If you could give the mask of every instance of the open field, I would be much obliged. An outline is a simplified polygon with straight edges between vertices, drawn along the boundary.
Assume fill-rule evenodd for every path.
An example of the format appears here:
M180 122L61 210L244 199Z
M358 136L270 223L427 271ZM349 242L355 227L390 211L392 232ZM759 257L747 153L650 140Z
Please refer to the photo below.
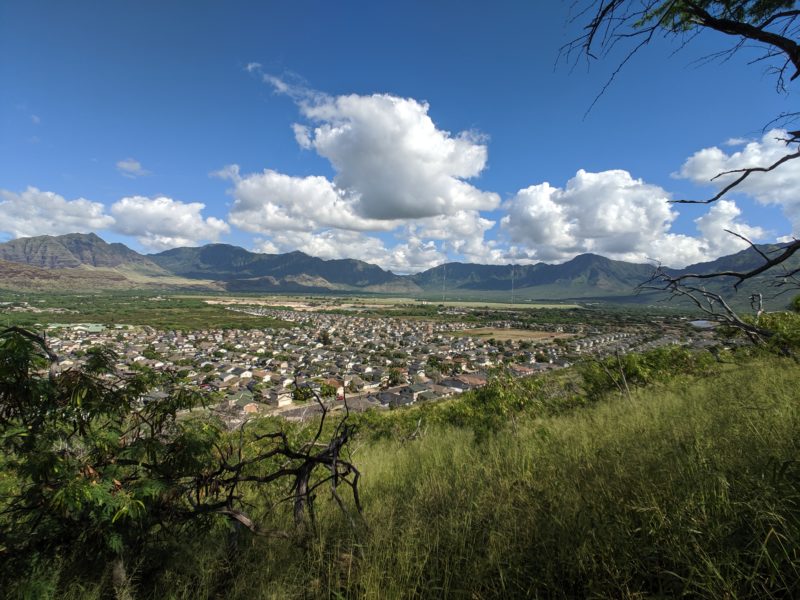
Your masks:
M143 293L139 291L121 291L109 293L64 294L60 293L0 293L0 325L38 326L56 322L89 322L110 325L149 325L157 329L258 328L275 326L275 322L267 317L246 314L229 309L239 306L260 306L273 309L385 318L456 322L468 322L474 327L512 318L524 324L523 333L512 333L513 339L546 339L547 335L532 333L549 327L539 327L544 324L624 325L652 321L655 312L667 316L675 316L675 309L604 305L502 303L482 301L450 301L443 303L419 301L406 297L390 297L306 295L188 294ZM508 332L500 331L493 335L505 341Z
M539 341L571 338L576 334L545 331L541 331L522 329L498 328L476 328L455 332L455 335L460 335L484 338L493 338L499 341L505 341L509 340L518 341Z
M479 308L500 309L578 309L582 307L576 304L556 303L533 303L535 302L520 303L486 302L477 300L475 301L458 301L430 302L427 304L440 304L449 307Z
M4 325L34 326L55 323L97 323L109 326L119 325L148 326L161 330L170 329L193 330L213 328L234 328L243 329L291 326L288 323L267 317L250 315L228 310L223 306L210 305L196 298L188 297L170 297L116 294L112 295L86 295L82 296L52 295L38 298L30 308L14 310L10 307L0 311L0 322ZM62 310L53 312L54 306Z
M204 298L208 304L231 305L255 305L284 307L299 311L327 310L332 308L350 310L377 309L408 306L441 306L449 308L502 309L577 309L582 307L576 304L554 303L516 303L478 300L470 301L423 301L406 297L353 297L317 296L299 296L280 295L276 296L212 296L179 296L189 298Z

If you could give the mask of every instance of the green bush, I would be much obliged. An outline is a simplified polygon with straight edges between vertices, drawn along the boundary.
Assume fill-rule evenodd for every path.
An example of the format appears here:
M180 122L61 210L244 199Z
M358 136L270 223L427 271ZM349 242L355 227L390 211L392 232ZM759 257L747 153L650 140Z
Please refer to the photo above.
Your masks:
M765 313L761 315L758 322L758 325L774 333L768 340L768 347L773 350L786 354L794 353L800 350L800 313L796 312L778 312L774 313Z
M676 376L683 375L706 375L714 372L716 360L709 352L694 352L679 346L666 346L643 353L634 353L597 360L593 360L582 363L579 369L583 383L583 388L588 398L595 400L612 391L627 393L631 387L667 381Z
M515 427L519 418L532 418L548 416L567 411L582 403L569 379L557 376L515 378L505 373L498 373L483 387L460 394L450 399L428 403L422 403L387 412L372 410L355 416L361 436L373 440L386 439L403 440L430 426L445 425L454 426L471 431L477 442L508 427Z
M13 328L0 332L0 557L0 589L16 589L21 596L45 594L23 575L43 567L54 578L80 582L84 576L103 588L102 578L110 573L118 596L133 584L126 564L135 565L138 571L151 574L163 570L162 553L197 539L214 539L214 531L260 530L253 516L270 516L288 496L293 502L293 522L301 527L312 514L315 490L334 474L338 483L354 485L347 450L352 428L345 420L299 428L265 418L249 429L230 430L199 408L202 398L173 381L170 375L149 370L124 377L114 374L115 354L103 348L90 348L84 365L58 372L54 357L40 336ZM156 399L147 394L154 386L166 392ZM333 436L326 444L323 431Z

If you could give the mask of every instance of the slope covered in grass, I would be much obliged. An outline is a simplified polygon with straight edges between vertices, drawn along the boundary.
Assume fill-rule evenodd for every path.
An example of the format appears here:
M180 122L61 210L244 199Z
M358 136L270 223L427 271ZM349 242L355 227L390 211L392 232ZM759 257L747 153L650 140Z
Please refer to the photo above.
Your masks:
M364 521L353 524L331 503L321 503L317 531L293 532L288 538L236 534L225 525L191 540L166 540L160 554L144 557L133 567L136 598L485 598L548 597L653 598L685 596L707 598L784 598L800 596L800 412L798 405L800 370L793 360L770 358L723 366L713 377L680 376L668 382L606 396L592 403L574 403L565 412L530 410L497 431L476 437L474 428L434 422L415 440L384 438L362 442L353 457L363 472ZM97 598L108 576L46 566L16 587L17 596ZM289 530L288 517L277 511L272 518L274 529Z
M371 582L374 594L380 589L392 590L392 595L433 597L443 592L465 597L534 596L654 596L690 594L712 598L797 595L800 481L797 464L800 428L797 393L800 374L793 363L785 362L726 372L714 379L675 382L667 388L640 390L631 396L562 416L530 422L476 446L464 431L439 430L416 444L388 444L375 449L364 462L365 471L373 476L365 503L374 508L369 521L382 524L370 541L365 569L358 577Z

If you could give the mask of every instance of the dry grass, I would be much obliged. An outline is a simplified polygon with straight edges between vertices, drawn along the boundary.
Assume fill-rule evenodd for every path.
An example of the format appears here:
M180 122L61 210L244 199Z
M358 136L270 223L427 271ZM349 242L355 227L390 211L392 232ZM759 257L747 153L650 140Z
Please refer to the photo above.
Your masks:
M512 340L515 341L546 341L560 339L568 339L573 337L577 334L556 332L521 329L491 328L477 328L457 332L457 335L462 335L482 338L486 339L491 338L502 341Z

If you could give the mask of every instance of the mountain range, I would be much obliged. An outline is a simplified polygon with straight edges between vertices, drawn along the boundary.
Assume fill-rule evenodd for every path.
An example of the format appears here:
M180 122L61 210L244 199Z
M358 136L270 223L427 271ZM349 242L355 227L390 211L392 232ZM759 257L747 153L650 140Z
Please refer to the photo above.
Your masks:
M64 291L118 289L161 289L211 291L280 293L378 293L440 298L537 300L597 299L646 302L654 299L652 294L635 294L635 288L653 273L653 265L617 261L593 254L582 254L562 264L492 265L449 263L412 275L399 275L360 260L348 259L325 260L296 251L284 254L255 253L233 245L222 244L177 248L145 256L120 243L108 243L95 234L75 234L21 238L0 244L0 289L18 291ZM673 271L703 273L733 268L742 269L759 265L762 259L752 247L735 254ZM748 290L741 290L737 296L743 297ZM754 280L748 287L758 286ZM763 251L773 247L759 247Z

